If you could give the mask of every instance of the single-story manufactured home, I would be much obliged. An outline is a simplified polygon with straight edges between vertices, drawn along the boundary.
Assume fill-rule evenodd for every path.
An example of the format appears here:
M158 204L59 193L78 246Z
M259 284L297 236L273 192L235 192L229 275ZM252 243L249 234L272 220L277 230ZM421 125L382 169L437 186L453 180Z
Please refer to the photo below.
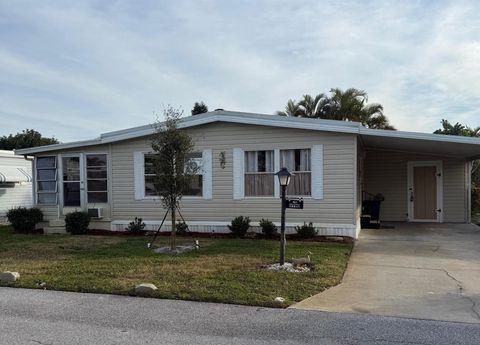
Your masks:
M4 150L0 150L0 223L4 221L6 213L10 208L21 206L30 207L32 204L32 162L31 158L25 160L23 156L14 155L14 151Z
M347 236L355 238L359 235L362 199L366 195L384 195L379 218L384 221L419 222L470 222L471 161L480 158L480 139L422 133L369 129L353 122L287 117L217 110L199 115L183 118L178 125L193 137L195 144L194 158L203 166L197 178L181 201L181 212L189 224L191 231L222 232L234 217L241 215L250 217L254 225L264 218L280 223L279 185L274 173L284 166L295 174L287 190L288 196L303 197L304 209L287 209L287 231L293 231L294 226L312 221L322 235ZM155 190L152 178L150 137L154 131L152 124L139 127L101 134L97 139L17 150L16 154L34 156L34 203L45 213L45 230L49 232L62 231L64 215L73 210L87 210L93 216L90 228L122 231L136 217L141 217L152 231L158 226L165 213Z

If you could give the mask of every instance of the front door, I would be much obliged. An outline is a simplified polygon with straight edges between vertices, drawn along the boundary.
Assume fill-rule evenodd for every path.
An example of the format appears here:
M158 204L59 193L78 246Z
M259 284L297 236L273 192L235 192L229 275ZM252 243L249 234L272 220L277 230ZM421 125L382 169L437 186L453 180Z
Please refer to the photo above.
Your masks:
M77 208L84 209L85 203L84 183L84 179L83 156L80 154L71 154L67 155L62 155L62 174L63 206L65 208Z
M439 198L439 188L441 173L441 165L437 164L433 162L429 164L428 162L422 163L418 163L412 162L409 171L409 204L409 218L413 221L432 221L434 222L441 221L441 198Z

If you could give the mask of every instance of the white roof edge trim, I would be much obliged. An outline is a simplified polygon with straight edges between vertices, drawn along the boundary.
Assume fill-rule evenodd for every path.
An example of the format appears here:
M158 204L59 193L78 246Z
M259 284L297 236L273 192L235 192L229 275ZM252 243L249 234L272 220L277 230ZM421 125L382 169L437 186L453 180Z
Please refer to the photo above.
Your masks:
M358 124L353 122L336 124L314 123L317 119L299 119L284 118L277 115L265 115L257 116L253 115L248 117L233 115L217 114L213 112L203 115L197 115L186 118L182 118L178 125L179 128L187 128L215 122L226 122L288 128L314 130L356 134L358 133ZM16 150L15 153L21 155L37 153L95 145L98 145L150 135L154 133L155 129L153 125L145 125L130 129L107 133L103 134L98 138L90 140L43 146L26 149Z
M30 148L15 150L15 155L25 155L38 153L43 152L55 151L58 150L71 148L88 146L101 144L100 139L93 139L91 140L80 141L65 143L57 144L41 146Z
M449 135L435 134L416 132L396 131L375 129L371 129L363 127L359 127L359 135L375 136L396 138L405 139L411 139L424 140L446 142L452 143L469 144L480 145L480 138Z
M211 117L205 117L201 119L193 119L179 123L179 128L185 128L215 122L222 122L248 124L269 126L299 129L304 129L330 131L348 133L358 133L358 127L335 125L321 123L317 124L310 122L291 122L283 120L275 119L272 114L272 119L264 118L256 118L254 122L252 119L241 116L227 115L215 115Z
M222 122L246 124L298 129L357 134L368 136L375 136L396 138L425 140L456 143L480 145L480 139L476 138L454 136L414 132L397 131L373 129L366 128L356 122L351 122L303 118L298 118L284 117L277 115L271 115L223 111L216 111L193 116L183 117L178 124L179 128L187 128L217 122ZM15 150L15 154L20 155L33 154L52 151L104 144L146 136L153 134L155 130L154 124L150 124L122 130L104 133L96 139L37 147L27 149Z

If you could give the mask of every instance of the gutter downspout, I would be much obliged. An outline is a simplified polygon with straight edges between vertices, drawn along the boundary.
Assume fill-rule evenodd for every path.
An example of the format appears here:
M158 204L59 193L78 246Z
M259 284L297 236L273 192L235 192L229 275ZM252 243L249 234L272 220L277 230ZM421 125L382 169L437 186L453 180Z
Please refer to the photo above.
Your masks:
M34 157L29 156L27 155L23 155L24 159L31 162L32 172L31 170L32 176L32 190L31 188L32 196L32 206L34 206L36 202L35 197L36 179L35 173L36 171L34 164Z

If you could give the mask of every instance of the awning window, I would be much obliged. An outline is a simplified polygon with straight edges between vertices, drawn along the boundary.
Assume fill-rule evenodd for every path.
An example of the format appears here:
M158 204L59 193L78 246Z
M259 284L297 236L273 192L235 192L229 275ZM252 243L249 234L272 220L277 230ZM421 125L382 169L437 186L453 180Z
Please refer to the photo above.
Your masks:
M15 167L3 166L4 167L0 167L0 183L13 182L30 182L32 181L32 177L30 172L29 172L24 168L19 167Z

